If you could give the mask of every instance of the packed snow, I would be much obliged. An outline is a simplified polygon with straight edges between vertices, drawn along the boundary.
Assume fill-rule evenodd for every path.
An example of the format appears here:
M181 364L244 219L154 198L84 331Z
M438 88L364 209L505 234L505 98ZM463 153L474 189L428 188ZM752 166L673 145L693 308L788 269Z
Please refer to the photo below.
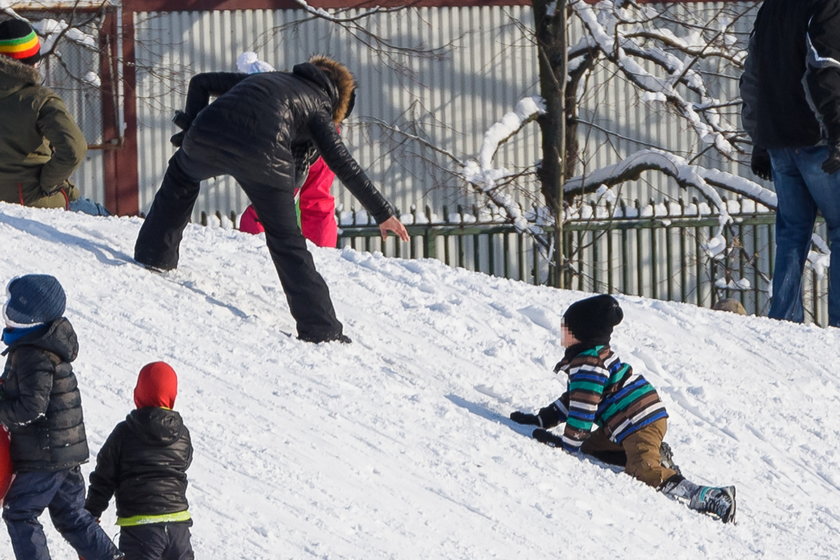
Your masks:
M350 250L310 248L353 343L311 345L286 335L295 328L262 237L191 225L186 230L179 269L166 275L153 274L131 261L140 218L105 218L0 204L3 283L23 273L51 273L60 279L68 294L67 316L78 331L81 348L75 367L81 388L92 459L115 424L130 411L137 371L149 361L167 360L181 376L177 405L192 433L195 450L188 491L197 559L506 559L516 558L667 559L834 559L840 546L840 332L629 296L618 296L626 314L613 339L616 352L655 384L670 413L668 440L685 475L699 483L738 486L738 523L728 525L692 511L613 468L541 445L506 417L513 410L535 411L561 394L566 381L550 371L563 354L558 334L564 308L586 294L529 285L446 266L434 260L403 260ZM54 559L77 559L43 515ZM117 537L113 504L101 521L110 536ZM0 538L0 558L13 558L7 538Z

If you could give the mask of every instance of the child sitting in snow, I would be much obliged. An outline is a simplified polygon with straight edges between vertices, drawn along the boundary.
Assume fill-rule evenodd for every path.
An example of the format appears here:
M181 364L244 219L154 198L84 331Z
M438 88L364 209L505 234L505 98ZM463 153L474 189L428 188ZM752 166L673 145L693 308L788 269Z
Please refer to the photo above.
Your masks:
M540 426L532 433L535 439L553 447L560 447L571 453L581 452L595 456L626 455L625 472L672 498L687 502L691 509L711 514L726 522L734 521L736 507L734 486L724 487L701 486L688 481L670 464L670 457L663 458L660 451L666 431L668 414L653 386L614 354L609 345L613 328L623 320L623 313L617 301L609 295L599 295L573 303L563 316L561 344L566 348L564 358L555 366L555 372L563 372L568 375L568 391L536 415L515 411L509 417L517 423ZM565 422L562 438L546 430Z
M169 365L163 362L152 362L140 370L133 397L137 408L115 427L98 454L96 467L90 476L90 485L85 508L98 519L106 508L112 495L116 498L117 525L121 526L119 547L126 555L126 560L194 559L189 528L192 524L186 497L187 479L186 471L191 464L193 451L189 433L179 413L172 410L177 394L177 375Z

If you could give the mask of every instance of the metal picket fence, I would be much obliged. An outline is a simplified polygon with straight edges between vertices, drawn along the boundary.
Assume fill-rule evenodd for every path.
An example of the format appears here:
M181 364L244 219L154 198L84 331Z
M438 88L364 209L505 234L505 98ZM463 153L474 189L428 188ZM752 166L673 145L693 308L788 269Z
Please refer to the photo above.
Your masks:
M732 223L726 227L725 235L729 242L726 251L715 247L719 218L695 201L691 203L640 203L609 210L605 219L594 207L580 217L567 221L564 227L567 287L588 292L627 294L710 307L723 298L738 299L750 314L765 315L769 305L771 276L775 246L773 213L736 202L729 202ZM458 207L451 215L444 209L443 218L436 217L428 208L401 216L412 239L406 244L391 237L383 243L379 237L379 231L366 214L344 213L340 221L338 246L409 259L434 258L452 266L538 285L546 285L552 272L544 251L532 235L522 232L479 209ZM804 290L807 321L821 325L827 324L827 278L820 268L809 264ZM235 227L237 215L223 216L218 213L214 216L202 215L202 223ZM825 237L825 224L819 222L816 233Z

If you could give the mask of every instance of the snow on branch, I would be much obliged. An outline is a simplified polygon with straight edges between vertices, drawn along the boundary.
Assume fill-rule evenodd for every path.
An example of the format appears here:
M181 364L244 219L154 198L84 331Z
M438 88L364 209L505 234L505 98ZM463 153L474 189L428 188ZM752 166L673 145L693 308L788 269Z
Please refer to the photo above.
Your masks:
M728 209L715 187L731 178L733 183L740 183L742 189L753 194L754 198L763 203L768 202L769 198L759 194L756 190L748 189L746 184L751 182L738 177L720 172L709 173L707 170L695 165L690 165L685 159L673 154L658 150L651 149L639 151L612 165L601 168L592 173L572 178L564 186L564 192L568 194L581 194L594 191L604 186L608 187L631 180L637 179L643 171L656 170L674 178L681 187L697 189L717 209L719 217L719 235L722 231L724 226L731 221ZM710 178L719 183L716 186Z
M641 12L651 17L634 22L628 15L628 10L616 7L614 1L604 0L593 5L581 0L570 0L569 5L586 28L588 36L572 49L571 55L580 56L596 49L608 60L617 66L624 77L645 93L643 97L649 100L660 100L673 107L678 114L687 120L703 142L712 145L723 154L731 155L738 151L732 143L735 137L735 131L721 125L722 118L715 109L720 103L708 95L701 76L691 68L698 58L704 56L724 56L722 51L699 47L700 40L697 32L682 40L671 32L653 30L649 20L655 16L652 12ZM699 103L690 102L676 87L680 83L701 98ZM662 75L654 75L643 67L636 59L646 60L662 70ZM685 58L681 58L659 47L648 45L652 41L658 41L674 50L681 50ZM733 60L731 55L723 57ZM725 33L722 29L717 35ZM574 59L570 56L570 65Z
M518 205L511 196L501 191L500 186L517 175L502 167L493 167L493 158L500 146L512 137L526 125L546 112L544 99L536 96L520 99L513 111L505 114L500 121L492 125L486 132L477 158L468 160L462 163L459 175L475 189L485 195L498 207L504 211L508 219L521 231L530 231L534 233L541 233L533 228L537 227L528 222Z
M73 27L64 20L44 19L30 23L38 34L44 38L42 45L42 52L48 52L53 51L56 44L60 38L64 37L69 40L85 47L93 49L97 48L97 43L95 37L82 31L76 27Z
M721 189L757 202L771 209L776 209L776 194L754 182L739 176L721 171L690 164L684 158L661 150L647 149L633 153L619 162L599 169L591 173L574 177L568 180L564 186L564 192L570 195L577 195L595 191L603 185L610 187L631 180L637 179L643 171L654 170L659 171L675 179L682 188L694 188L702 193L722 214L727 211L717 189Z

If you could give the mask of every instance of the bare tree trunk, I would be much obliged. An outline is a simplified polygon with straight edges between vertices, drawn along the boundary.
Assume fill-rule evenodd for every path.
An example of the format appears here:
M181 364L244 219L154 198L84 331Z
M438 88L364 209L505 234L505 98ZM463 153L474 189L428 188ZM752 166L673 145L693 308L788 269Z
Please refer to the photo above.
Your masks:
M534 0L533 4L539 60L540 93L545 101L547 112L538 119L542 138L542 162L540 168L541 191L548 207L552 209L555 220L553 240L554 252L552 260L553 268L549 281L557 288L566 288L565 268L565 254L563 240L564 198L563 193L566 171L566 136L565 101L567 68L566 11L566 0Z

